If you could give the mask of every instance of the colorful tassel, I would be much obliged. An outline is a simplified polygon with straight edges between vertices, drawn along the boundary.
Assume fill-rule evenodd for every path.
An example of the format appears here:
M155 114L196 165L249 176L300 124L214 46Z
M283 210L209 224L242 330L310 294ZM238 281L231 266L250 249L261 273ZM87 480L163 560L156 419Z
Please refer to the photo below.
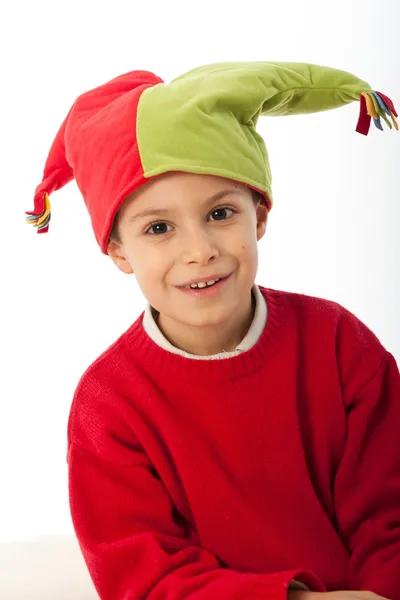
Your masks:
M387 115L391 118L393 125L397 131L400 129L395 117L399 117L393 103L390 98L379 92L370 91L361 93L360 98L360 112L358 121L356 131L364 135L368 135L370 127L371 119L373 119L375 125L379 130L383 131L381 120L381 116L390 129L392 129L392 125L388 119Z
M49 224L51 217L51 207L49 197L46 191L43 195L43 202L44 208L41 213L30 212L26 212L27 215L26 220L27 223L33 225L38 230L37 233L43 233L47 232L49 228Z
M376 92L372 92L371 94L374 104L376 112L382 117L389 128L390 129L392 129L392 123L388 120L387 115L387 114L391 115L390 111L380 97Z

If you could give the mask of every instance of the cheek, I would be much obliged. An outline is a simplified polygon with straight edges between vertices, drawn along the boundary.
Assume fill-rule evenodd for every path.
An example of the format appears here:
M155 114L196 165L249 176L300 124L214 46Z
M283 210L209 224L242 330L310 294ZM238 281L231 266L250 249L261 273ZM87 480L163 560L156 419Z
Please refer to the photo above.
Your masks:
M239 251L242 257L250 257L254 256L255 253L257 253L257 241L255 237L250 235L243 238L242 239L239 247Z
M136 260L134 265L133 265L137 280L142 290L153 290L165 281L168 273L169 263L167 262L164 254L158 250L151 252L147 247L136 256L140 256L140 260Z
M242 262L242 266L248 270L252 272L257 269L258 263L258 251L257 240L253 237L242 241L239 247L239 253L238 259Z

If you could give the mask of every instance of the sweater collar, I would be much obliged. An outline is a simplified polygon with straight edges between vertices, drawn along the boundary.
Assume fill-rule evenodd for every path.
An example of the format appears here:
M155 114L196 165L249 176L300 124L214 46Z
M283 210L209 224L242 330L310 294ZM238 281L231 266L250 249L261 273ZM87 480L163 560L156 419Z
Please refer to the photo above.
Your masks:
M120 340L124 345L127 358L133 369L137 368L143 373L147 373L149 378L166 382L183 380L190 381L199 385L207 383L216 383L248 376L252 373L263 368L276 355L280 355L284 350L282 346L294 328L293 313L289 310L287 293L259 286L260 291L266 302L268 309L268 319L258 340L250 349L239 352L234 356L219 360L200 360L186 357L164 349L157 344L146 332L143 326L144 311L125 333Z

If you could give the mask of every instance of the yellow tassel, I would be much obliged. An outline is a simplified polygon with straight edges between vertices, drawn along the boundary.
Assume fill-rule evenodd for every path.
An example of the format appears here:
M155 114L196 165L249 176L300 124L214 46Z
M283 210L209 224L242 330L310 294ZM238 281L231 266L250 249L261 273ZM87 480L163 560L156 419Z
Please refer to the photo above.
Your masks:
M392 112L393 111L390 111L391 113L391 118L394 126L397 131L399 130L399 126L397 121L393 113Z
M378 119L378 115L375 109L374 104L369 94L363 91L362 95L365 98L366 102L368 115L375 119Z
M43 214L39 216L36 222L35 226L38 227L45 221L47 220L47 218L51 211L51 207L49 197L46 191L44 194L44 199L45 209Z
M45 192L43 197L44 201L44 210L42 213L29 215L26 218L26 222L31 225L32 225L36 228L40 229L45 227L50 219L51 211L51 206L49 196L47 192Z

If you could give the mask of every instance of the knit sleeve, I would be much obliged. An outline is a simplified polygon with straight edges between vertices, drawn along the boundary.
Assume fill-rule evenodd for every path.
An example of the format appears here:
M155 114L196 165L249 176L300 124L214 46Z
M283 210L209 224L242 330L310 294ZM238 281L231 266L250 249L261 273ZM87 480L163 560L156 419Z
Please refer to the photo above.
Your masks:
M393 600L400 600L400 374L394 358L389 352L380 352L380 361L376 360L380 348L375 338L371 337L370 343L377 351L368 353L368 344L359 344L359 364L370 365L373 354L376 368L369 368L363 384L356 389L353 377L348 380L345 390L347 421L347 440L340 466L337 472L334 485L335 505L339 531L346 543L351 554L348 577L350 589L368 590Z
M198 543L197 537L177 510L170 496L136 437L126 430L120 421L112 401L104 402L101 411L90 410L75 397L68 427L68 473L70 508L74 528L85 561L96 590L102 600L161 600L171 598L178 600L208 600L213 597L222 600L285 600L292 579L304 584L314 591L325 591L324 585L312 574L300 569L295 569L271 574L243 573L222 566L215 555ZM107 414L101 414L107 405ZM79 396L84 392L81 386Z

